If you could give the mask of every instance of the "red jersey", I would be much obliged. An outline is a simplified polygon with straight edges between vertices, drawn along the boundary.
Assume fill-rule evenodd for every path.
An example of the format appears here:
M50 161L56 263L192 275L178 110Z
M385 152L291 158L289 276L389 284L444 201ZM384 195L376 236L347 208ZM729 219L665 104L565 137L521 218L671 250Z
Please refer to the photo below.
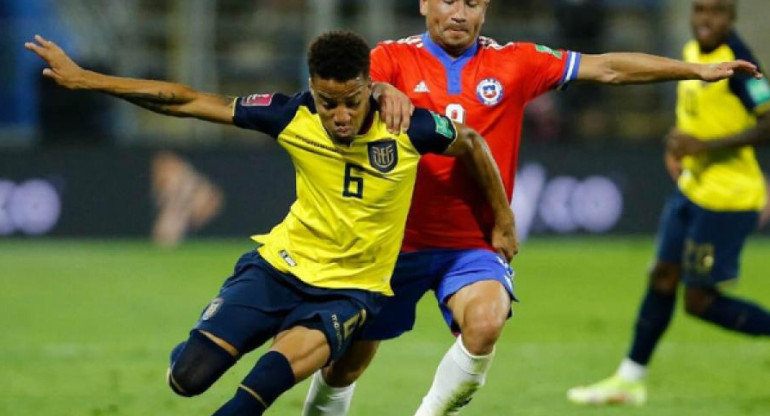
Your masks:
M374 81L390 83L409 96L416 106L432 110L474 128L484 137L497 163L510 201L513 191L521 133L524 108L530 100L549 90L562 87L577 77L581 54L528 43L512 43L500 45L488 38L482 37L460 57L453 59L426 34L380 43L371 53L371 75ZM429 154L421 159L403 244L403 251L437 248L469 249L478 248L491 249L489 238L495 219L483 193L459 159Z

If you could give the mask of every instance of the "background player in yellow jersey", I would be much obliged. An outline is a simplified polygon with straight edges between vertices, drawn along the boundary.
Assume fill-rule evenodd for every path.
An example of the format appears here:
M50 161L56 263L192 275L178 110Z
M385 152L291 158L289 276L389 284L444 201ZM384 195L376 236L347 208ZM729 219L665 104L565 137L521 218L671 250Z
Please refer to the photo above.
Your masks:
M682 171L678 179L678 190L667 203L661 223L657 261L651 271L649 287L638 314L632 346L614 376L589 386L571 389L568 393L569 400L582 404L628 403L641 404L646 401L645 373L654 349L667 327L673 314L677 290L681 280L685 287L684 300L688 314L730 330L754 336L770 336L770 313L758 305L726 295L721 290L724 284L732 282L738 277L740 252L747 237L758 225L758 214L766 202L765 184L751 145L770 140L770 86L765 78L738 77L709 84L693 81L680 81L676 109L677 125L668 138L669 158L681 160ZM684 59L689 62L710 63L737 58L760 65L733 30L737 3L732 0L695 0L693 4L691 23L695 39L684 46Z
M43 74L66 88L95 90L114 95L162 114L203 119L261 131L273 136L292 158L297 178L297 198L286 218L267 235L255 238L263 245L241 257L215 299L208 305L187 340L172 350L168 379L171 390L185 397L202 393L245 354L273 338L272 346L257 362L232 399L214 413L218 416L261 415L282 393L342 353L370 315L376 314L384 297L392 294L389 282L400 247L420 155L428 152L463 157L494 209L496 220L492 243L510 260L516 249L512 215L498 170L482 138L474 131L428 110L415 109L406 132L389 133L372 98L372 86L369 76L369 46L352 32L330 32L314 40L308 55L311 91L289 96L281 94L254 94L237 98L203 93L174 83L107 76L80 68L56 45L38 36L25 46L49 63Z

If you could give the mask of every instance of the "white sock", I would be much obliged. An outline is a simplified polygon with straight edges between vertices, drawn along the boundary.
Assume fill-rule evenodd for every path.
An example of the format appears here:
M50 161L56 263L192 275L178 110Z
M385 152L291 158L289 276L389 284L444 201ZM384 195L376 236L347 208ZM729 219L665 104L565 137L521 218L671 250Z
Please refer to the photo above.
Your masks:
M621 363L617 371L618 376L627 381L638 381L643 379L646 375L647 370L646 366L640 364L626 357Z
M336 388L328 385L324 379L320 370L315 372L311 379L311 383L305 401L302 413L302 416L343 416L347 414L351 404L355 386L355 383L345 387Z
M469 353L463 345L461 335L444 356L437 369L432 385L414 416L446 416L458 414L460 409L469 401L475 391L485 384L485 377L494 356L494 349L489 355L475 356Z

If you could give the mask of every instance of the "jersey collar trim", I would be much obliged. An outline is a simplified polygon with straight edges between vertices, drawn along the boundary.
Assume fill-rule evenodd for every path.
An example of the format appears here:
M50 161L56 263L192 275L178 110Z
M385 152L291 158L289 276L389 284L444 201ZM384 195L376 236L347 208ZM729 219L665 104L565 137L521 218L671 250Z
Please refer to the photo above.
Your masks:
M459 57L456 59L452 58L445 50L431 39L429 33L425 32L422 36L423 43L427 51L432 55L438 59L440 63L444 66L447 72L447 89L450 95L456 95L462 93L462 84L461 80L462 70L471 58L475 56L478 50L478 40Z
M362 126L357 135L359 137L366 135L371 129L374 123L375 113L380 110L378 104L374 98L372 97L369 98L370 104L370 108Z

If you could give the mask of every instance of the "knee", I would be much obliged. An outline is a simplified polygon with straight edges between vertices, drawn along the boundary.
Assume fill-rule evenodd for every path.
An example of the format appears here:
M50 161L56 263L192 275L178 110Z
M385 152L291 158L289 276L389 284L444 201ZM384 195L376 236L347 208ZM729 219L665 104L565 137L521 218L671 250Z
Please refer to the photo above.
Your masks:
M167 381L172 391L178 395L184 397L194 397L206 391L210 385L199 382L196 382L196 378L193 377L189 369L180 369L176 366L171 366L168 370L167 377Z
M472 310L467 312L461 330L463 343L469 353L476 355L485 355L491 353L495 344L500 336L505 322L507 318L507 311L505 314L485 308L472 308Z
M204 392L226 371L235 363L236 359L228 352L204 335L197 331L193 331L188 341L177 346L172 353L172 362L167 374L167 380L170 387L176 394L186 397L193 397Z
M199 392L194 392L188 382L189 376L185 372L183 366L174 366L179 360L188 342L183 342L174 347L171 353L171 362L166 374L166 381L173 392L184 397L191 397L201 393Z
M712 289L700 288L688 288L685 293L685 309L687 313L693 316L700 317L704 315L717 296L718 295L716 291Z
M681 267L678 265L667 263L661 263L659 262L654 265L649 274L649 284L652 289L661 294L669 296L675 296L681 277Z

